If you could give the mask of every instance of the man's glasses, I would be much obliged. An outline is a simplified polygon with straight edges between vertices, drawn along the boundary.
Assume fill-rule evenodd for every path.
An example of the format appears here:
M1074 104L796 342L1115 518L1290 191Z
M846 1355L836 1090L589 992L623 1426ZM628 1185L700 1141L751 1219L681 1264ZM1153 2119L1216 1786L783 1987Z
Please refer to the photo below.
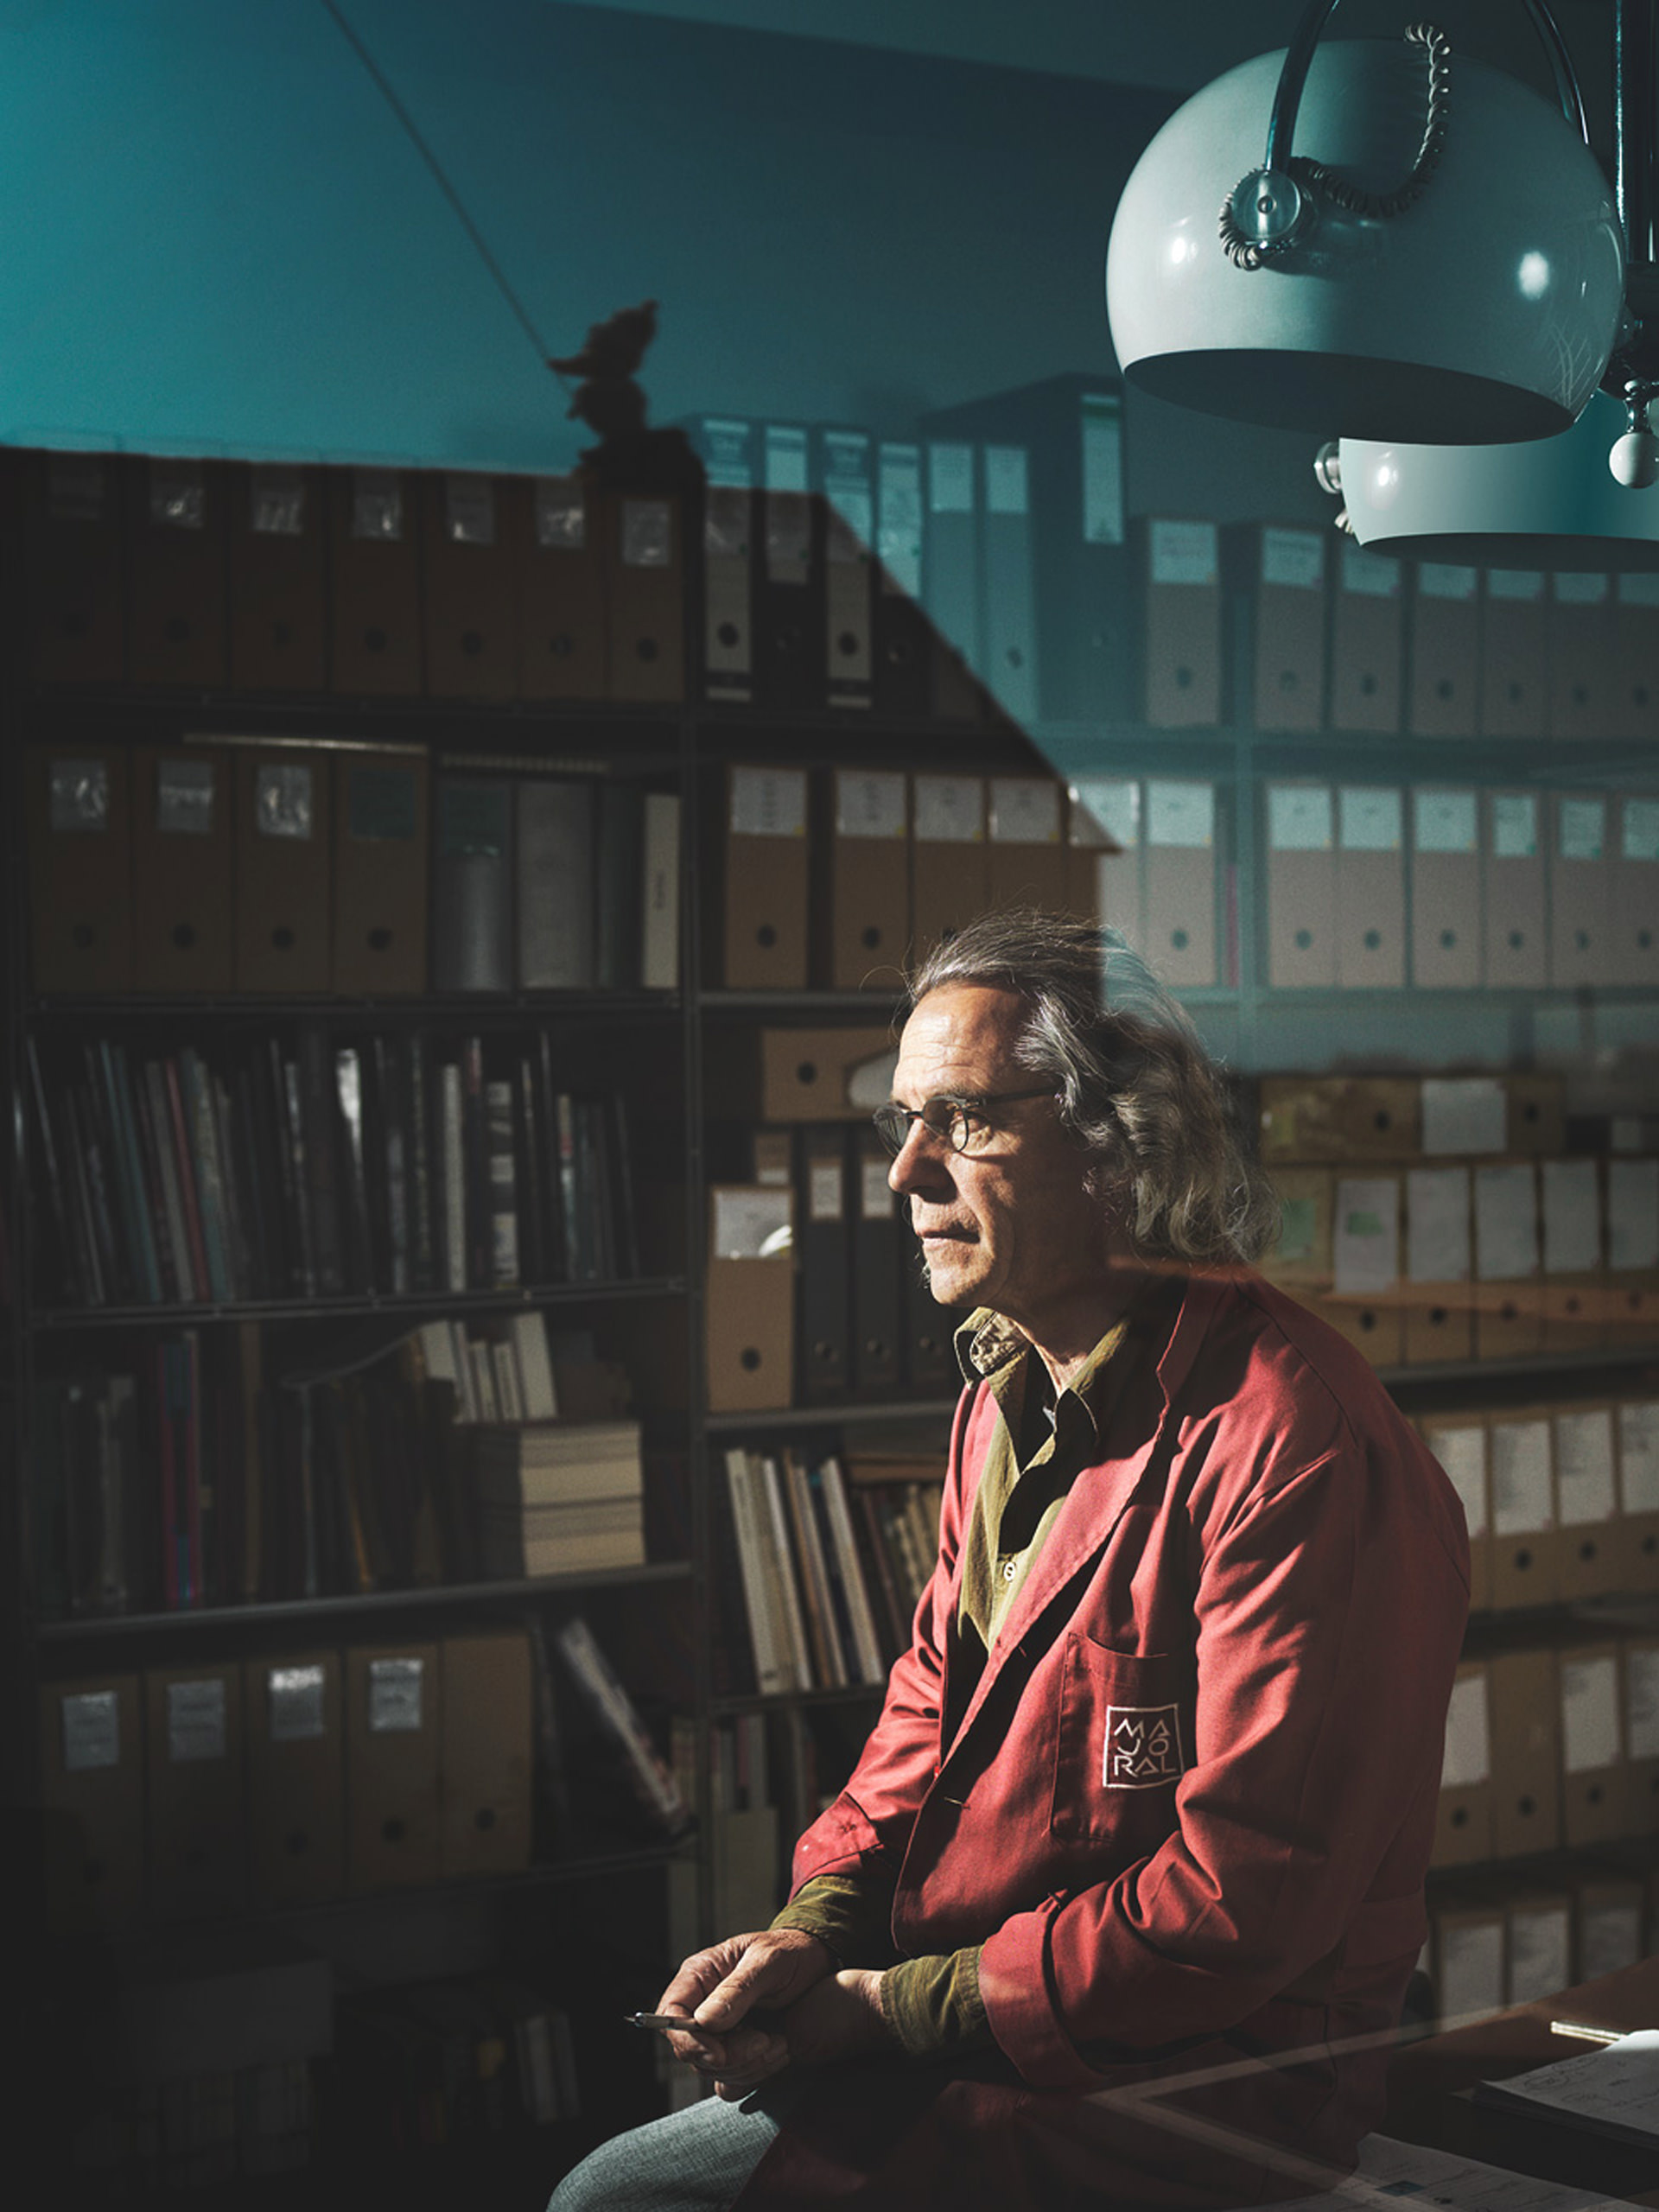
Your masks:
M989 1095L973 1099L938 1096L929 1099L920 1109L911 1109L890 1102L876 1109L871 1119L888 1153L896 1158L907 1141L912 1125L918 1122L932 1135L943 1140L956 1153L969 1156L985 1149L995 1132L995 1123L988 1109L1006 1104L1055 1095L1051 1085L1020 1092Z

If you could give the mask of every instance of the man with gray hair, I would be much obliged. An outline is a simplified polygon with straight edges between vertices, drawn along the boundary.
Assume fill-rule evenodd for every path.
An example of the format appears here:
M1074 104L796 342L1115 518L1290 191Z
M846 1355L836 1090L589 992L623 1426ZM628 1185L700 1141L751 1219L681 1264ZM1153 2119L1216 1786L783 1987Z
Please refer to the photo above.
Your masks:
M1232 1129L1223 1087L1185 1016L1115 931L1036 911L983 917L928 957L912 976L891 1101L875 1113L935 1298L967 1313L956 1337L964 1381L950 1445L938 1560L876 1724L844 1790L796 1846L793 1895L768 1929L737 1934L684 1961L660 1999L675 2053L712 2079L719 2094L603 2148L560 2186L556 2212L840 2205L961 2212L1242 2205L1306 2193L1319 2166L1344 2171L1380 2112L1388 2043L1426 1931L1422 1888L1436 1815L1444 1721L1468 1604L1467 1541L1452 1487L1355 1350L1251 1270L1277 1228L1274 1194Z

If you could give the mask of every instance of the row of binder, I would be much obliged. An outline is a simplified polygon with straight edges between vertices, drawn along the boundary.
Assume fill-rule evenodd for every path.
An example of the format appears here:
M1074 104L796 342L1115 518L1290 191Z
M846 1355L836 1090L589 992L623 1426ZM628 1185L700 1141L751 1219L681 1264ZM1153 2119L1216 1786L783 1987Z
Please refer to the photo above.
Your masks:
M42 1783L49 1909L60 1927L113 1929L313 1904L392 1885L519 1871L531 1860L532 1796L532 1678L529 1640L522 1630L113 1674L48 1685L41 1693Z
M1659 1404L1646 1395L1421 1415L1416 1425L1458 1493L1465 1516L1471 1550L1471 1606L1477 1612L1659 1591Z
M1650 985L1659 978L1659 799L1650 795L1344 784L1270 780L1262 790L1262 850L1265 879L1265 982L1271 988L1527 988Z
M1337 1328L1379 1366L1512 1358L1650 1340L1659 1315L1659 1158L1613 1154L1428 1165L1350 1173L1325 1166L1274 1166L1272 1173L1281 1206L1281 1233L1262 1271Z
M1433 1865L1447 1866L1654 1834L1659 1819L1659 1635L1635 1633L1588 1637L1580 1627L1550 1643L1538 1643L1459 1663L1448 1710Z
M1351 1167L1363 1162L1560 1153L1567 1147L1566 1077L1559 1071L1529 1069L1446 1077L1265 1074L1255 1084L1260 1154L1266 1162L1325 1163Z
M621 778L436 772L425 747L297 743L30 748L26 766L33 982L41 993L290 994L386 997L446 990L672 988L678 979L679 798Z
M1435 2015L1452 2025L1513 2006L1540 2004L1562 1991L1624 1969L1659 1951L1659 1885L1649 1873L1624 1869L1612 1859L1586 1857L1540 1878L1500 1874L1460 1882L1454 1891L1439 1892L1431 1910L1431 1933L1423 1963L1433 1980Z
M709 1257L707 1286L707 1382L710 1410L728 1412L949 1393L957 1379L950 1315L932 1300L888 1177L891 1159L867 1122L760 1133L756 1170L772 1179L712 1185L709 1195Z
M1126 514L1121 393L1112 382L1067 378L928 416L915 438L880 439L866 429L694 416L692 486L619 493L580 473L538 478L28 453L15 457L10 494L24 552L31 664L41 683L670 703L685 696L689 641L708 701L785 710L861 709L916 720L1141 721L1152 728L1209 726L1248 716L1264 729L1600 741L1659 735L1659 688L1649 675L1659 626L1659 581L1648 576L1402 564L1316 527ZM1227 604L1236 597L1249 606L1252 664L1236 687L1227 664Z
M610 490L580 474L531 478L372 468L320 468L26 452L15 456L7 490L25 573L30 669L40 683L556 701L569 699L672 704L685 696L685 524L678 496Z
M984 911L1020 903L1096 915L1119 879L1102 872L1116 836L1088 792L1046 774L974 775L848 768L816 778L800 767L734 765L726 772L720 858L721 979L728 988L896 990L908 953L931 946ZM1161 975L1175 986L1214 984L1217 979L1217 793L1213 782L1174 779L1153 783L1158 842L1149 844L1142 907Z

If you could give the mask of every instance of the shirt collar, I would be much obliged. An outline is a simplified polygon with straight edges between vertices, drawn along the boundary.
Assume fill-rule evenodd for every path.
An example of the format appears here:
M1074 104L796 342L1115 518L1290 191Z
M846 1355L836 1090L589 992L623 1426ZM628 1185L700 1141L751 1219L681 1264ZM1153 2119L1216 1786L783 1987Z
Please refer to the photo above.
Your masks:
M954 1346L964 1381L970 1385L982 1381L989 1382L1000 1401L1005 1401L1019 1363L1033 1349L1022 1329L991 1308L976 1309L954 1333ZM1109 1327L1056 1404L1056 1421L1067 1400L1077 1403L1098 1434L1097 1385L1128 1334L1134 1308Z

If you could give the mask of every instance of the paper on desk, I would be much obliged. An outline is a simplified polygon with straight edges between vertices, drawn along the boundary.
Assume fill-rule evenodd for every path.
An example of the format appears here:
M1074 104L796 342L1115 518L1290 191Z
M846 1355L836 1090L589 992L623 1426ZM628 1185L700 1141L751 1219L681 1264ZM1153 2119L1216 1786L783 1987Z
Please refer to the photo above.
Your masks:
M1473 2094L1479 2103L1534 2113L1564 2121L1613 2139L1638 2145L1659 2145L1659 2030L1646 2029L1623 2036L1617 2042L1503 2081L1478 2084Z
M1378 2212L1392 2212L1402 2203L1439 2207L1442 2212L1601 2212L1624 2203L1598 2194L1515 2173L1467 2158L1373 2134L1362 2142L1356 2172L1336 2188L1274 2209L1274 2212L1357 2212L1357 2208L1376 2208Z

